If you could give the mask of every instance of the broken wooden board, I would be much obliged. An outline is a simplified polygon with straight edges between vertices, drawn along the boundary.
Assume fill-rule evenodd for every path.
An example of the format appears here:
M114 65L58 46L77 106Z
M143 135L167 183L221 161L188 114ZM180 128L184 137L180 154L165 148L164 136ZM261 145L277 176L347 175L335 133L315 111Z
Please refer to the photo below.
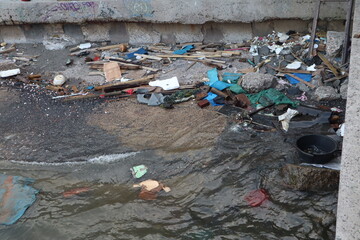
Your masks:
M95 87L96 92L97 91L102 90L113 89L117 89L121 88L123 89L131 87L135 87L146 84L152 79L155 78L155 75L151 75L135 80L131 80L131 81L115 83L111 84L103 85Z
M334 75L338 77L339 75L340 77L340 73L339 72L333 65L323 54L319 53L317 54L327 67L332 71Z

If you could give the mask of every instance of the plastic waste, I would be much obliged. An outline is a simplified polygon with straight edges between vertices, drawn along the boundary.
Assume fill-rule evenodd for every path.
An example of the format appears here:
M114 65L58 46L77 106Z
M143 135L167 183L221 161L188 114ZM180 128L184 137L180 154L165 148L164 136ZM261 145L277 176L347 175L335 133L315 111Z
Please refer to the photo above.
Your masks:
M307 82L310 82L312 78L312 74L300 73L294 73L292 74L302 79ZM291 84L296 85L296 84L300 82L299 81L292 77L287 74L284 76L288 79Z
M175 54L182 55L186 53L192 49L194 49L194 45L187 45L182 48L182 49L174 51L173 54Z
M16 176L12 176L0 174L0 220L0 224L5 225L9 225L14 224L17 220L21 218L25 212L35 201L38 190L30 186L34 181L33 179Z
M166 90L171 90L176 89L180 87L177 76L172 78L164 80L160 80L152 81L148 84L151 86L164 88L162 89Z
M135 166L130 169L132 174L134 178L140 178L146 174L147 173L147 169L149 169L144 165L137 165L139 166Z
M295 61L292 63L287 65L286 68L289 69L296 70L300 68L302 63L299 61Z
M58 74L60 75L57 75L55 76L53 81L53 85L58 86L62 86L66 81L66 79L64 75Z
M20 69L11 69L13 70L0 71L0 77L4 78L17 75L20 74Z
M126 59L135 59L136 57L135 53L136 54L146 54L148 53L147 50L143 49L145 48L142 48L138 49L139 50L133 52L126 55Z
M62 195L66 198L73 197L71 196L77 195L81 193L84 193L89 191L91 189L88 187L81 187L83 188L78 188L72 189L68 191L62 193Z
M336 134L339 136L344 137L345 133L345 123L344 123L342 124L341 124L339 129L337 130Z
M300 113L296 110L292 109L289 108L286 113L283 114L278 117L278 118L282 125L283 130L287 132L288 131L290 122L292 118L296 116L296 115Z
M79 49L87 49L91 47L91 43L84 43L79 45Z
M316 68L316 64L314 64L312 65L308 67L307 66L307 71L315 72L316 70L315 66Z
M253 191L249 193L245 196L245 200L247 201L250 206L255 207L262 205L265 201L269 199L269 195L265 189L259 189L254 191Z

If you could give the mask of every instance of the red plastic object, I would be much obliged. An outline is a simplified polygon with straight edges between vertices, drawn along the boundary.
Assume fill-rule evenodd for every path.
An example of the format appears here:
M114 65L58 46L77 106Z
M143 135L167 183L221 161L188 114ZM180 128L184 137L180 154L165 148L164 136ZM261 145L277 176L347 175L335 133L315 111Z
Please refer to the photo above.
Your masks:
M101 58L97 56L93 58L93 61L99 61Z
M250 206L255 207L262 205L262 203L268 199L269 199L269 195L265 189L260 189L253 191L248 194L245 196L245 200L247 201Z
M124 91L130 95L134 94L135 90L134 89L131 89Z
M67 191L63 193L63 196L67 198L82 193L87 192L91 189L88 187L84 187L82 188L78 188Z

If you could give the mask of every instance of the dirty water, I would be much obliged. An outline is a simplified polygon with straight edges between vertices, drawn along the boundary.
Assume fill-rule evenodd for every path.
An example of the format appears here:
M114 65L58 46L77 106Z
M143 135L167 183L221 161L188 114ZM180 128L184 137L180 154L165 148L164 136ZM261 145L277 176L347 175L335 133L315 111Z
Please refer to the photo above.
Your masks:
M0 226L1 240L62 239L279 239L334 239L337 192L311 192L293 191L282 184L280 170L284 164L298 162L293 145L300 132L292 129L287 136L279 132L271 133L260 133L230 122L216 142L215 146L179 152L167 152L160 149L133 149L120 142L117 136L98 127L88 124L85 119L95 111L102 111L102 107L95 102L87 101L71 104L54 103L23 89L8 89L0 105L1 142L0 173L35 178L34 186L41 191L35 203L16 224L9 226ZM146 201L138 198L139 190L133 189L132 185L146 179L157 179L172 188L170 193L161 192L156 200ZM244 199L246 194L260 188L265 188L271 197L261 207L250 207ZM133 179L129 168L143 163L149 168L147 174L140 180ZM328 128L323 125L316 124L310 128L301 129L301 133L324 133ZM65 198L63 193L79 188L88 190Z

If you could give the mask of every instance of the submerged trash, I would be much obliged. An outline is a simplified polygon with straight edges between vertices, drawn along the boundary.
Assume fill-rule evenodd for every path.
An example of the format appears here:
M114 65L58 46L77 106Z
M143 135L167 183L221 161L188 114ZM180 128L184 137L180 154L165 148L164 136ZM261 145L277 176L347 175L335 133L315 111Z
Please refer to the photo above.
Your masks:
M141 191L138 197L144 200L155 200L157 197L157 193L164 189L165 192L169 192L172 190L168 187L167 187L155 180L148 180L144 181L139 184L134 184L133 187L136 188L141 187Z
M137 165L139 166L135 166L130 169L132 174L134 178L140 178L146 174L147 173L147 169L149 169L144 165Z
M91 189L88 187L84 187L82 188L78 188L72 189L68 191L62 193L62 195L66 198L71 197L75 195L77 195L81 193L87 192Z
M249 193L245 196L245 200L247 201L250 206L255 207L262 205L265 201L269 199L269 195L265 189L259 189L254 191L253 191Z
M34 181L33 179L16 176L11 176L0 174L0 220L0 224L5 225L10 225L15 223L25 213L26 209L30 207L35 201L38 190L30 186Z

